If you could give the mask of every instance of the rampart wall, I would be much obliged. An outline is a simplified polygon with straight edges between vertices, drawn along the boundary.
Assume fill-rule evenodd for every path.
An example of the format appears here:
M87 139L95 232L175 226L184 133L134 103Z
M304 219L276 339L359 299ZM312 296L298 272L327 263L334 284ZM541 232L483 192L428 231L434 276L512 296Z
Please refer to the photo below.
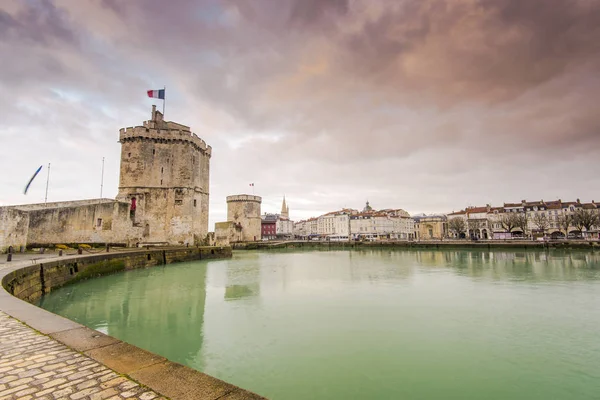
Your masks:
M179 247L166 249L147 249L124 252L106 253L101 253L97 255L43 262L11 272L2 278L2 285L9 293L22 300L33 303L43 295L59 287L82 280L116 272L186 261L221 258L231 258L231 247Z
M21 246L26 246L29 223L29 215L27 212L17 209L9 207L0 207L0 253L6 252L9 247L13 247L15 251Z

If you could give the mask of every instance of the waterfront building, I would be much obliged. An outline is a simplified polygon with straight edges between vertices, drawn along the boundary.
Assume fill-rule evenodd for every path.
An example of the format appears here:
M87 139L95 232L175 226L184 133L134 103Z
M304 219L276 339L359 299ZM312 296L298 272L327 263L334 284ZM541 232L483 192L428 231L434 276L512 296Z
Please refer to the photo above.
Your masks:
M414 222L408 213L401 209L374 210L368 202L362 211L346 208L324 214L318 217L296 223L294 227L294 235L298 238L327 240L331 241L364 240L370 241L381 240L405 240L412 239L414 234Z
M0 251L33 245L42 246L65 243L70 244L83 244L116 243L129 246L147 244L200 244L206 241L208 230L209 178L212 149L187 126L163 119L163 115L152 106L151 119L138 126L119 129L119 139L121 150L119 189L116 199L97 199L21 205L0 207Z
M261 239L271 240L274 239L287 240L292 239L294 234L294 222L289 217L289 206L286 204L285 195L282 203L281 214L269 214L265 213L262 218Z
M468 207L464 210L448 214L448 219L459 218L464 219L466 228L463 235L450 231L449 236L454 238L461 237L480 239L508 239L516 237L529 238L551 237L556 239L570 237L598 238L598 232L600 221L599 205L593 201L589 203L583 203L579 200L564 202L560 199L555 201L523 201L515 203L505 203L500 207L492 207L488 204L484 207ZM596 223L586 226L580 222L578 226L576 215L583 211L597 215Z
M414 238L417 240L441 240L447 236L448 232L447 217L444 215L422 215L413 217L414 223Z
M264 240L269 240L276 239L277 235L276 226L277 221L279 216L276 214L269 214L265 213L262 217L261 224L261 238Z

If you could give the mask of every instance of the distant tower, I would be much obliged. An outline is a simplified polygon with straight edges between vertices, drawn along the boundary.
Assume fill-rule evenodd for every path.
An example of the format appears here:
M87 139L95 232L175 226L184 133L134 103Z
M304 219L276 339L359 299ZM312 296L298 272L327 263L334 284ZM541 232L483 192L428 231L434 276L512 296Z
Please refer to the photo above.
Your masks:
M235 224L239 233L234 239L236 241L251 241L260 240L261 236L261 202L262 200L260 196L248 195L247 194L227 196L227 221Z
M143 126L130 127L120 129L121 156L119 189L117 200L130 201L130 216L136 226L144 227L143 242L167 242L171 244L194 244L205 238L208 231L209 175L211 147L191 131L190 127L169 121L164 121L163 116L153 104L151 119L143 122Z
M363 212L369 212L373 210L369 203L369 201L367 201L365 206L363 210Z
M289 208L286 204L285 195L283 198L282 206L280 214L281 217L289 219Z

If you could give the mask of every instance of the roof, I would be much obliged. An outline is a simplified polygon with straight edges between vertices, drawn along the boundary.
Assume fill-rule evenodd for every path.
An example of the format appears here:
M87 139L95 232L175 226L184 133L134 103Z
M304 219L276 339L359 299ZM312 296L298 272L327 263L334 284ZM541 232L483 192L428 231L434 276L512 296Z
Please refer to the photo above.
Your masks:
M521 203L504 203L504 207L521 207L524 205Z
M488 209L487 207L472 207L465 210L466 213L487 213Z
M462 210L460 211L454 212L447 215L462 215L466 214L466 211Z

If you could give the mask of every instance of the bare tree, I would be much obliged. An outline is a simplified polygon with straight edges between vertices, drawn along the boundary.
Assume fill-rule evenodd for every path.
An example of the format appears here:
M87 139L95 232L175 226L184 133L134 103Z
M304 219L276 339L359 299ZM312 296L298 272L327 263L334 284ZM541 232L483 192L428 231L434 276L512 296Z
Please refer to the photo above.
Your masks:
M532 220L535 225L536 225L537 229L541 231L545 237L545 233L549 226L549 221L545 214L536 213L533 218Z
M559 215L557 219L557 223L560 229L564 230L565 234L565 239L568 235L568 230L571 225L572 227L573 219L573 215L569 214L562 214L564 215Z
M448 223L448 227L450 231L454 232L459 239L461 235L461 234L465 232L466 230L466 224L464 219L459 217L454 217L456 218L451 218Z
M518 214L514 213L507 212L499 218L499 221L503 229L510 233L514 228L518 226L517 223L517 215Z
M584 227L588 233L599 221L598 214L594 210L582 209L577 209L573 215L573 224L577 229L581 233Z
M516 213L515 221L516 227L520 228L525 236L527 235L528 219L528 217L526 213L518 213L517 215Z

